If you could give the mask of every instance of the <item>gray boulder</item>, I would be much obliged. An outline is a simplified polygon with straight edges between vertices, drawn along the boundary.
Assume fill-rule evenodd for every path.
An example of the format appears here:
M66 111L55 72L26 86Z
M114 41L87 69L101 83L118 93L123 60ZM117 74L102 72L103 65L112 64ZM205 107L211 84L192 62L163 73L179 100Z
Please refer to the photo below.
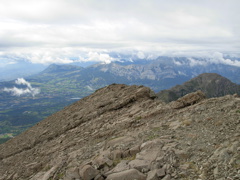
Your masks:
M112 174L107 177L106 180L146 180L146 176L142 173L135 169L131 169L117 173Z

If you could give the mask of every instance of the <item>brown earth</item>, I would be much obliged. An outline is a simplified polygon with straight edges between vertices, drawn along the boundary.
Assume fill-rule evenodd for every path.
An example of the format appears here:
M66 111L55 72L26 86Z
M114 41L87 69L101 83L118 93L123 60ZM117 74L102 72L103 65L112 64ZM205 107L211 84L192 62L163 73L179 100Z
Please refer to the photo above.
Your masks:
M156 99L154 93L148 88L141 86L131 86L114 84L101 89L89 96L71 105L42 121L27 131L5 143L0 145L0 180L10 180L14 179L25 180L51 180L55 179L72 180L76 179L92 180L110 179L115 180L121 179L130 180L135 179L139 180L176 179L220 180L229 179L240 179L240 98L235 95L229 95L218 98L205 99L201 92L197 92L178 100L184 106L174 106L174 102L166 104Z

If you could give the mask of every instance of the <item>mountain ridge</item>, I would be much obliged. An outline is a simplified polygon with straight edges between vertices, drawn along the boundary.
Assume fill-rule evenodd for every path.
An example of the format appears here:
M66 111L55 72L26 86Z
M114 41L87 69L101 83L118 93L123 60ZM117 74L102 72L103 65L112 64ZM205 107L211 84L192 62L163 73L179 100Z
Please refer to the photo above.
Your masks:
M40 180L61 179L65 180L80 179L111 179L115 180L123 178L144 180L151 177L170 179L168 178L183 179L187 178L196 179L203 178L211 180L219 177L238 178L239 158L238 150L240 146L239 139L240 122L239 124L240 97L229 95L223 97L207 99L202 98L195 103L191 103L187 106L177 109L156 99L155 93L147 87L141 86L129 86L121 84L113 84L98 90L94 93L80 100L47 118L20 135L0 145L0 180L21 179ZM191 97L196 95L192 93Z
M199 90L203 91L208 98L215 97L219 97L230 94L240 94L240 85L233 83L228 79L218 74L214 73L203 73L192 79L180 85L175 86L167 90L160 91L157 95L159 98L165 102L170 102L176 100L181 97L189 93Z
M40 74L49 73L56 73L68 71L72 71L84 69L82 67L74 65L64 65L52 64L48 66L45 70L40 73Z

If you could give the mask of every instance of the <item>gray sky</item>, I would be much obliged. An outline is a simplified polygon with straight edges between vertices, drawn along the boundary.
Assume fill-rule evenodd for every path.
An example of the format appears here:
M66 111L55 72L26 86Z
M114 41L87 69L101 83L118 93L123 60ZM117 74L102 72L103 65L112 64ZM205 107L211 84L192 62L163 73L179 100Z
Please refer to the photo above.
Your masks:
M112 51L121 54L134 54L140 58L151 58L161 55L210 55L217 52L227 54L239 55L240 45L240 0L121 0L0 0L0 63L13 63L17 60L22 59L28 60L33 62L48 63L58 62L67 63L74 60L83 61L95 60L96 61L111 61L115 59L109 55Z

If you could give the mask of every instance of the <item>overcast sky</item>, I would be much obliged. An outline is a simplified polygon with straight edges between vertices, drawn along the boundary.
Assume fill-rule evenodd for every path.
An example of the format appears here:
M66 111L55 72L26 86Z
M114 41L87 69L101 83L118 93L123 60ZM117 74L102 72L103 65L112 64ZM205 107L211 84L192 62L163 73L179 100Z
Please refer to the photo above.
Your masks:
M237 55L240 51L240 0L0 0L0 57L1 63L14 63L14 61L23 59L34 62L46 63L59 62L66 63L74 61L110 61L116 59L110 54L114 52L121 54L134 54L141 58L150 58L159 55L201 55L218 52L227 54Z

